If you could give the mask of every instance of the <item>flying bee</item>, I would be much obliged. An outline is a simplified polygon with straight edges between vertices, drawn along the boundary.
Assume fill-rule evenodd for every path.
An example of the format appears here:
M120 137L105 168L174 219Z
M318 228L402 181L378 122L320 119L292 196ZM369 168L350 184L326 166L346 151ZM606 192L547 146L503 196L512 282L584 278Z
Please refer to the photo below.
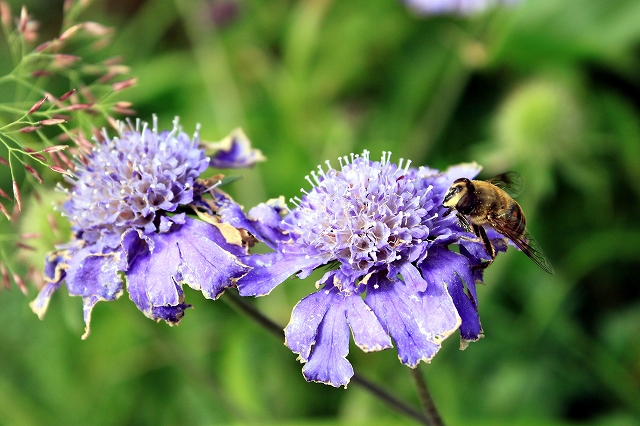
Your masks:
M546 272L554 274L553 268L537 242L526 229L526 219L521 207L512 197L521 191L523 184L523 178L516 172L507 172L485 181L462 178L455 180L448 190L443 201L443 206L448 209L445 216L455 210L461 226L468 232L474 233L482 242L491 260L481 263L480 268L484 269L492 263L496 256L496 251L487 235L484 226L489 226L510 240L533 261Z

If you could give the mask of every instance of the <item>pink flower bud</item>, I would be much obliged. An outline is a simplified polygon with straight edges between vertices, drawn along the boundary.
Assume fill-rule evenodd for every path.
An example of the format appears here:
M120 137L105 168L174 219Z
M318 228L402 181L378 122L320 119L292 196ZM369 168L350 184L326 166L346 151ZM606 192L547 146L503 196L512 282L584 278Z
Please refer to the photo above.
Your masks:
M32 251L33 251L37 250L32 246L20 241L18 241L17 243L16 241L16 246L21 249Z
M18 287L25 296L28 294L27 289L22 279L18 274L14 273L12 275L14 281Z
M63 94L59 99L60 101L64 101L68 99L75 91L75 89L73 89Z
M1 202L0 204L0 212L2 212L9 221L12 221L12 218L8 211L7 211L5 207Z
M61 124L66 122L66 120L62 119L53 118L51 119L40 120L39 123L46 126L55 125Z
M37 70L31 72L31 76L37 78L37 77L46 76L52 76L53 74L52 72L45 70Z
M93 106L92 104L83 103L81 104L77 104L71 105L65 109L68 111L82 110L87 109Z
M137 79L138 78L135 77L122 81L114 83L112 85L114 91L119 91L137 84Z
M103 36L112 33L113 29L104 26L95 22L89 21L81 24L84 31L91 35L96 36Z
M73 35L77 30L81 28L81 24L76 24L66 30L60 35L59 39L60 41L64 41Z
M30 110L28 112L29 115L34 113L35 112L40 109L40 108L43 104L48 98L46 95L45 97L32 106Z
M12 182L13 193L14 195L14 199L18 208L18 210L21 210L21 196L19 188L17 183L14 179Z
M6 27L10 26L11 24L12 19L10 7L8 6L6 2L2 1L0 1L0 19L3 25Z
M61 151L66 149L69 147L66 145L55 145L43 149L43 152L50 153Z
M27 24L29 16L27 12L27 10L25 6L23 6L21 10L21 14L20 15L18 29L20 33L24 33L27 27Z
M52 41L47 41L45 42L44 42L35 48L36 53L37 52L41 52L48 48L52 43Z
M31 174L41 185L43 182L43 180L41 176L32 166L25 164L24 165L24 166L28 173Z
M24 233L20 235L20 239L28 239L41 238L42 236L42 234L34 232L30 232L28 233Z
M27 126L19 130L20 133L29 133L37 130L41 128L43 126L37 126L33 125L35 126Z
M58 68L65 68L71 65L75 62L81 59L80 57L74 55L66 54L56 54L54 55L54 59L53 66L54 66Z
M35 158L44 162L48 161L47 160L42 154L38 153L32 149L27 147L24 148L24 149L28 154L34 158Z
M61 167L57 166L48 166L51 170L58 173L70 175L70 173L66 170Z

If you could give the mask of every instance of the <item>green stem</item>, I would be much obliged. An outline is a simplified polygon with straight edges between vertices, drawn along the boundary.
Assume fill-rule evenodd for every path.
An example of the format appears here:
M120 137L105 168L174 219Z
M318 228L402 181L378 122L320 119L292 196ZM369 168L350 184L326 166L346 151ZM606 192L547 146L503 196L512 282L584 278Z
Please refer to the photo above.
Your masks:
M417 410L400 400L378 385L358 375L354 375L351 380L355 384L365 389L395 410L423 424L431 426L442 426L442 423L430 423L428 418ZM284 337L283 327L274 322L265 316L254 307L248 303L233 290L225 292L223 299L226 302L233 308L243 314L247 315L262 327L279 339Z
M427 420L427 424L431 426L445 426L435 406L434 402L428 389L426 381L419 365L415 368L410 370L412 378L416 386L419 397Z

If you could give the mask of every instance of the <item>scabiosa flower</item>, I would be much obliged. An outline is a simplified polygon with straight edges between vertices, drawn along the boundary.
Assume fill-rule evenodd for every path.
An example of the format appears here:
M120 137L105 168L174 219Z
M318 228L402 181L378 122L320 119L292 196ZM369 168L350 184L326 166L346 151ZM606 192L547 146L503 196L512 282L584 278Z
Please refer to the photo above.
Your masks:
M450 184L459 177L473 178L480 170L476 164L466 164L450 168L444 173L428 168L410 168L410 162L397 164L390 163L390 154L383 153L381 161L373 162L366 151L362 154L340 159L340 169L333 169L330 164L307 178L313 188L294 201L297 207L287 214L280 203L263 204L249 211L246 218L247 228L258 223L269 228L269 233L253 228L276 251L268 254L252 255L242 261L254 268L237 283L241 295L263 296L294 273L302 279L324 264L331 267L317 283L320 290L302 299L293 310L291 319L285 330L286 344L304 364L303 373L306 379L336 386L346 386L354 373L347 359L350 330L356 344L364 351L376 351L391 347L394 339L401 363L414 367L421 361L429 362L439 350L443 340L459 328L463 344L481 337L482 329L479 320L473 266L480 261L448 249L462 238L474 239L460 228L454 215L444 216L443 197ZM476 254L483 247L477 242L467 241Z
M82 297L86 329L83 338L88 336L92 309L98 301L116 299L125 291L121 272L126 276L127 290L131 299L146 316L158 321L163 320L172 325L178 323L189 305L184 301L183 284L202 292L205 297L215 299L250 269L238 259L246 254L246 248L239 230L223 224L212 208L206 210L206 223L185 214L197 208L202 215L202 206L211 206L202 200L210 191L198 177L209 166L210 160L199 146L199 134L190 137L179 128L177 117L171 131L158 132L156 117L152 128L138 120L135 126L121 123L118 136L111 138L103 131L104 142L95 141L94 149L77 163L75 176L69 179L71 190L63 189L70 198L62 205L62 212L71 221L74 234L71 242L61 246L47 256L44 273L46 284L30 307L42 318L54 293L64 281L70 294Z
M417 14L431 15L438 14L452 14L468 15L482 12L490 8L499 4L510 4L518 2L520 0L404 0L405 4Z
M189 204L193 199L193 188L195 180L208 166L209 160L198 146L199 138L197 131L192 140L186 133L179 131L175 120L173 130L160 133L155 130L148 129L145 122L141 131L139 121L135 131L129 130L121 122L120 137L111 138L104 132L104 142L99 144L86 158L86 165L79 163L76 168L77 177L68 179L73 186L71 191L65 190L69 195L69 200L63 205L63 214L68 217L84 241L91 244L99 240L113 248L117 246L124 231L132 227L144 229L147 234L157 230L156 215L160 212L173 212L181 205Z

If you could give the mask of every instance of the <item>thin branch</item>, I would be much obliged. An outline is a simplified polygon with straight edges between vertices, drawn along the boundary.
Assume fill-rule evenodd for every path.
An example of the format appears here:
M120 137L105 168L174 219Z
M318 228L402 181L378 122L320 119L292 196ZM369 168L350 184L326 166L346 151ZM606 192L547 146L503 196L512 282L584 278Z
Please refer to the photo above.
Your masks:
M284 335L283 327L282 327L264 315L253 306L245 301L234 289L226 291L222 299L230 304L235 309L251 318L261 326L281 340Z
M409 406L404 402L389 393L378 385L356 374L352 377L351 381L365 389L383 401L389 406L399 412L404 414L425 425L432 426L427 418L417 410Z
M415 368L410 370L412 378L416 386L419 397L427 420L426 424L430 426L445 426L435 406L434 402L428 389L426 381L422 372L420 369L420 364Z

